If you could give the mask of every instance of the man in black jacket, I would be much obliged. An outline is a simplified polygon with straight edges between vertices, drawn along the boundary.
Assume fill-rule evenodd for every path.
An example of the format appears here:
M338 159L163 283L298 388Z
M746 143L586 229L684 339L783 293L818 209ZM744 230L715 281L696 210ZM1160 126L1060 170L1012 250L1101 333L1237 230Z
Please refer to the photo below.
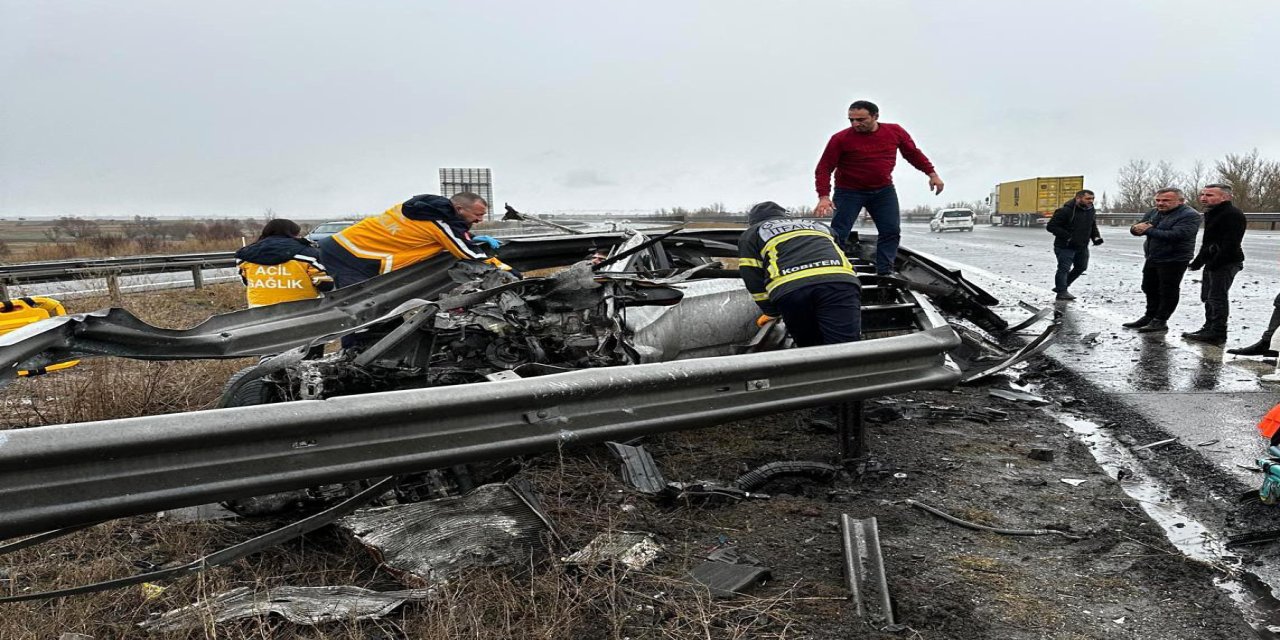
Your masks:
M1122 326L1136 329L1140 332L1167 332L1167 322L1179 303L1181 281L1195 252L1195 240L1201 222L1199 213L1185 204L1185 198L1180 189L1165 188L1157 191L1154 198L1155 208L1147 213L1141 221L1130 228L1132 235L1145 236L1142 290L1146 298L1146 311L1142 317Z
M745 285L763 314L758 321L760 325L781 315L795 344L802 347L858 341L860 337L861 321L860 286L851 264L837 244L830 228L824 223L790 218L782 207L772 202L762 202L749 211L749 227L739 239L739 270Z
M1074 300L1075 296L1069 293L1068 286L1087 270L1089 259L1089 242L1100 246L1103 242L1097 227L1095 211L1093 204L1095 195L1091 190L1081 190L1076 193L1074 198L1055 211L1045 230L1055 235L1054 250L1057 260L1054 291L1058 300Z
M1199 202L1205 207L1203 236L1200 250L1189 266L1190 270L1204 269L1201 290L1201 299L1205 306L1205 324L1199 330L1182 334L1185 339L1223 345L1226 339L1229 310L1229 292L1235 277L1243 268L1244 255L1241 247L1246 228L1246 220L1243 212L1232 204L1232 189L1227 184L1209 184L1199 192Z

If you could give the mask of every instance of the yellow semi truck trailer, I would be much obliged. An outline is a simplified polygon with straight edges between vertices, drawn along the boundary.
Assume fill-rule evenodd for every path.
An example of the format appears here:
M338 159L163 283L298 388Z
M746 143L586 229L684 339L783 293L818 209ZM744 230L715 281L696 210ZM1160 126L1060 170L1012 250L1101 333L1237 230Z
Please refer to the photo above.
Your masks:
M1030 226L1046 224L1054 211L1084 187L1084 176L1039 177L997 184L988 199L992 207L991 224L995 226Z

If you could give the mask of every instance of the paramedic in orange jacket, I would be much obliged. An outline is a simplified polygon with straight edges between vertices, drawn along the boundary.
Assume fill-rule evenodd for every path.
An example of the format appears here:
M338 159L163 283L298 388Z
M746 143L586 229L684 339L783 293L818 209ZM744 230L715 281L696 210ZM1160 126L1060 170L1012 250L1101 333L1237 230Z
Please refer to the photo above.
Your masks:
M377 216L369 217L319 242L321 258L334 278L338 288L354 285L375 276L406 267L447 251L460 259L482 261L508 272L512 268L482 251L483 244L471 236L470 227L483 220L488 210L488 203L478 194L463 192L448 198L437 195L417 195Z
M334 289L334 283L321 264L318 249L301 237L301 228L297 223L286 219L273 219L265 225L257 241L236 251L237 268L246 287L247 302L250 308L279 303L320 297L320 292Z

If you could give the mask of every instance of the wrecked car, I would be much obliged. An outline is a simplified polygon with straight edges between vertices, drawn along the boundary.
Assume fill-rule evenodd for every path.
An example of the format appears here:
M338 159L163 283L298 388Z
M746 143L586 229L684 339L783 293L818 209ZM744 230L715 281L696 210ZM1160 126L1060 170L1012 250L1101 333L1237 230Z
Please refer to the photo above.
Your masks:
M1009 326L989 308L996 301L956 273L904 250L900 256L902 279L870 275L869 243L856 243L850 252L863 278L863 342L769 353L784 340L780 328L755 330L756 308L731 265L739 229L678 230L652 237L632 232L511 239L498 257L525 272L570 265L557 273L510 282L497 272L442 256L315 299L232 312L183 331L151 327L120 308L51 319L0 337L0 371L7 373L75 358L108 355L155 360L268 356L229 381L219 409L174 416L150 416L113 421L108 438L95 422L11 431L0 455L0 538L209 501L237 501L242 511L278 509L300 501L326 505L359 489L365 478L406 473L396 499L411 501L452 494L476 482L466 465L552 450L567 443L601 442L918 389L953 386L961 373L947 355L961 342L934 305L993 332ZM304 358L309 346L355 333L362 347L312 360ZM249 496L267 496L297 492L272 504L249 505Z

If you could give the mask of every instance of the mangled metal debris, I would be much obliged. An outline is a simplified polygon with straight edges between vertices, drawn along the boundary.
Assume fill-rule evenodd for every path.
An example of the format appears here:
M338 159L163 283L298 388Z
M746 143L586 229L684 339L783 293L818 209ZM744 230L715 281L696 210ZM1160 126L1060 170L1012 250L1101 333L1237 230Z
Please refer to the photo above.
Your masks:
M20 535L104 518L295 489L330 501L344 496L324 490L380 473L411 473L554 449L570 442L593 442L713 424L726 420L954 384L958 374L944 355L958 343L954 332L918 291L930 290L936 301L991 330L1007 326L988 309L996 301L955 273L904 250L903 254L923 284L868 276L864 319L870 340L791 353L785 351L726 356L753 338L755 306L741 290L736 271L722 268L713 258L734 256L739 229L686 230L653 239L631 232L513 240L499 249L502 260L524 270L578 263L558 275L503 284L446 257L387 274L317 301L283 304L220 316L189 331L165 331L104 313L78 326L47 327L23 340L0 341L0 368L80 354L159 359L241 356L298 348L262 362L229 384L226 404L276 403L296 399L325 400L231 414L206 413L113 421L109 443L100 440L96 423L17 430L0 454L0 536ZM364 328L364 349L314 360L302 358L306 345ZM735 487L689 482L675 489L687 497L747 497ZM611 256L599 266L580 261L603 250ZM157 431L167 438L163 455L152 446ZM188 468L198 468L207 482L193 482ZM674 359L693 358L654 366L634 363ZM322 428L337 421L352 427L338 431ZM403 390L393 398L378 392Z
M515 483L482 485L464 496L359 511L340 520L338 526L348 531L375 554L384 566L412 586L434 585L464 569L527 563L532 555L544 549L548 535L554 535L554 527L527 488Z
M888 588L882 552L880 546L877 518L854 519L847 514L842 514L840 520L846 585L850 592L858 617L881 622L885 625L895 625L891 598Z
M606 445L614 455L622 461L622 476L624 481L642 493L651 494L660 494L668 490L667 482L650 453L641 446L632 446L614 442L607 442Z
M969 383L978 381L1004 371L1041 353L1050 346L1061 329L1061 323L1051 323L1035 338L1015 351L1011 352L977 332L960 325L953 327L961 337L961 347L951 355L959 362L963 371L961 383Z
M1010 335L1029 327L1040 321L1049 317L1054 311L1052 307L1037 308L1023 301L1019 301L1019 306L1031 312L1032 315L1006 330L1004 335Z
M1134 451L1148 450L1177 442L1180 438L1175 437L1171 438L1165 439L1134 447L1130 450Z
M1012 389L992 389L987 393L991 396L1014 402L1021 402L1026 403L1032 406L1040 406L1049 404L1049 401L1041 397L1023 391Z
M601 533L583 548L563 559L565 564L587 567L616 563L634 570L640 570L652 564L663 551L663 547L658 544L651 533L623 531Z
M331 622L345 622L382 617L407 602L428 600L435 596L435 589L416 589L380 592L353 586L298 587L294 586L281 586L257 591L249 587L240 587L213 597L163 614L138 625L151 632L170 632L204 628L210 623L220 623L243 618L259 617L275 614L294 624L303 625L315 625Z

